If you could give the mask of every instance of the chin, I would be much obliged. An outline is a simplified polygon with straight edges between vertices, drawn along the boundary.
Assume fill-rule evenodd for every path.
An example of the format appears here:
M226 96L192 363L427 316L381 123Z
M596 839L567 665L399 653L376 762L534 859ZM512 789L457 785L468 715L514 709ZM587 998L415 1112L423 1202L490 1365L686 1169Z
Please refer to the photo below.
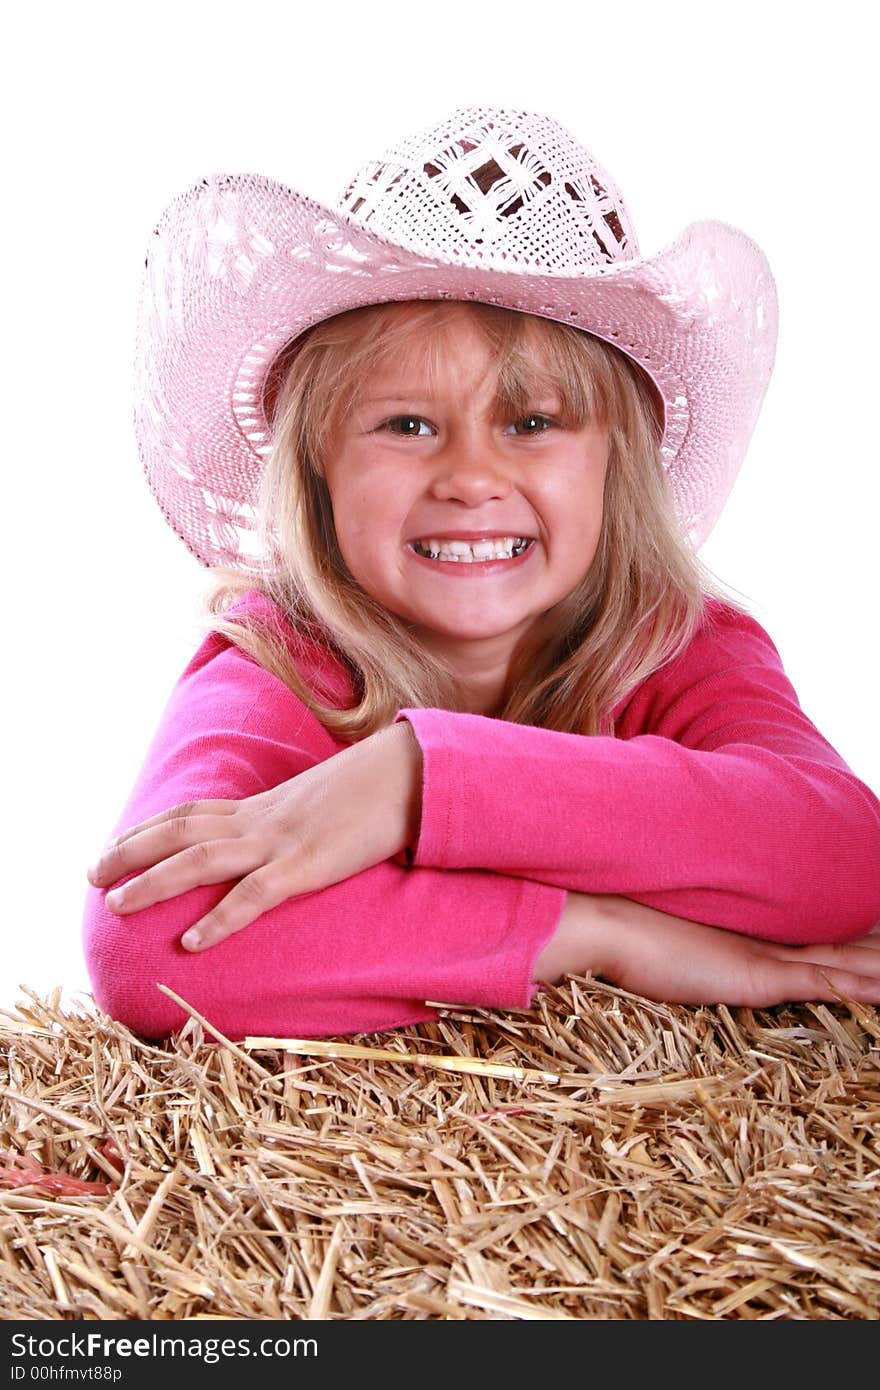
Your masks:
M469 644L509 642L512 648L531 627L531 620L514 624L502 623L489 625L484 622L480 623L454 625L447 622L426 623L422 621L413 623L414 628L423 635L429 644L432 640L452 644Z

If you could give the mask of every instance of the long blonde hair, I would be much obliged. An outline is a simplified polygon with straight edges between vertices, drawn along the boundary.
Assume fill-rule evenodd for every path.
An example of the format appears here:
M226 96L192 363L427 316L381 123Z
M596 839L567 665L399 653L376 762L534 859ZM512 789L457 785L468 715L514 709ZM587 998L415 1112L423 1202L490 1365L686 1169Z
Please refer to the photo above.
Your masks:
M707 594L733 603L688 544L675 517L660 454L660 428L654 387L632 361L610 345L566 325L488 305L410 301L353 310L318 324L279 357L267 390L267 408L273 421L273 445L263 479L258 518L267 559L259 576L223 570L208 598L208 628L223 634L290 687L336 739L352 742L386 726L402 707L464 708L456 673L420 644L410 625L367 595L348 571L337 542L323 465L336 428L355 403L363 374L386 358L416 352L429 368L437 330L465 308L489 341L497 367L497 397L513 418L529 409L536 384L535 347L542 349L567 420L577 427L593 419L609 430L609 450L602 526L595 558L580 586L539 620L515 652L495 718L581 734L613 733L613 711L638 684L684 648L702 621ZM249 588L265 592L298 631L328 647L350 674L355 700L347 709L322 700L303 678L287 641L254 615L226 614L229 604Z

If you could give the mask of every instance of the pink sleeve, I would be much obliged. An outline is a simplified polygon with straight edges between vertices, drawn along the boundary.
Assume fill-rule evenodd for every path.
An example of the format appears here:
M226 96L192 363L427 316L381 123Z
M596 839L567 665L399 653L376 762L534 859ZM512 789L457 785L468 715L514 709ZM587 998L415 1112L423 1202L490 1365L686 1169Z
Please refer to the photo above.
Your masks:
M769 637L756 621L723 604L709 603L707 621L681 656L639 686L616 721L616 737L586 737L431 709L402 710L414 729L424 755L423 811L414 864L459 869L475 865L581 891L623 895L682 917L790 943L853 939L865 933L880 919L880 803L805 716Z
M390 861L321 892L286 901L241 932L201 954L186 953L178 942L182 932L228 892L228 884L195 889L137 914L119 918L105 907L103 890L88 890L83 925L84 950L97 1004L145 1037L163 1037L183 1025L186 1015L155 986L163 982L205 1015L220 1031L236 1039L248 1034L316 1037L387 1028L436 1016L426 1000L496 1007L527 1007L531 1001L533 961L556 928L566 895L560 888L477 870L408 869ZM117 822L118 831L174 805L194 799L239 798L280 783L340 750L338 745L286 686L222 639L211 635L202 645L173 692L131 798Z

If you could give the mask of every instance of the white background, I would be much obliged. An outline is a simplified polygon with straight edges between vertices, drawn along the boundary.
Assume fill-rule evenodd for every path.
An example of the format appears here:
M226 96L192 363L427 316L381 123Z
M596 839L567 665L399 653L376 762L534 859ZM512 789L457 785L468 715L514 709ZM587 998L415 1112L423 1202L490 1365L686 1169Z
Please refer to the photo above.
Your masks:
M782 312L777 367L740 480L702 555L717 575L745 595L775 640L807 713L869 785L880 790L880 737L877 726L877 271L875 46L862 31L868 3L601 3L570 0L302 5L295 3L81 3L15 7L4 23L2 267L3 445L6 560L4 940L0 1007L14 1004L19 988L88 990L79 939L86 871L123 805L168 693L195 645L205 573L166 526L142 476L131 429L130 361L135 303L148 233L167 203L207 173L259 171L331 203L362 160L465 103L539 109L556 117L592 150L623 189L645 254L657 252L690 221L711 216L738 225L765 247L777 280Z

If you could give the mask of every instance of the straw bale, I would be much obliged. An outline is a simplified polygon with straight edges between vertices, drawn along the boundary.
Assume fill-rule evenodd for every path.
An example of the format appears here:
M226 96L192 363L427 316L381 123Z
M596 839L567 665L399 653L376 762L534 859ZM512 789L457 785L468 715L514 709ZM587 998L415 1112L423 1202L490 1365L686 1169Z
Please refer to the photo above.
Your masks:
M23 988L15 1007L0 1011L0 1266L6 1319L224 1319L273 1320L870 1319L880 1318L880 1038L877 1011L848 1001L763 1009L663 1006L587 978L544 991L530 1011L500 1013L443 1006L436 1022L347 1039L222 1039L193 1008L186 1026L166 1044L147 1043L103 1014L86 994L72 1003Z

